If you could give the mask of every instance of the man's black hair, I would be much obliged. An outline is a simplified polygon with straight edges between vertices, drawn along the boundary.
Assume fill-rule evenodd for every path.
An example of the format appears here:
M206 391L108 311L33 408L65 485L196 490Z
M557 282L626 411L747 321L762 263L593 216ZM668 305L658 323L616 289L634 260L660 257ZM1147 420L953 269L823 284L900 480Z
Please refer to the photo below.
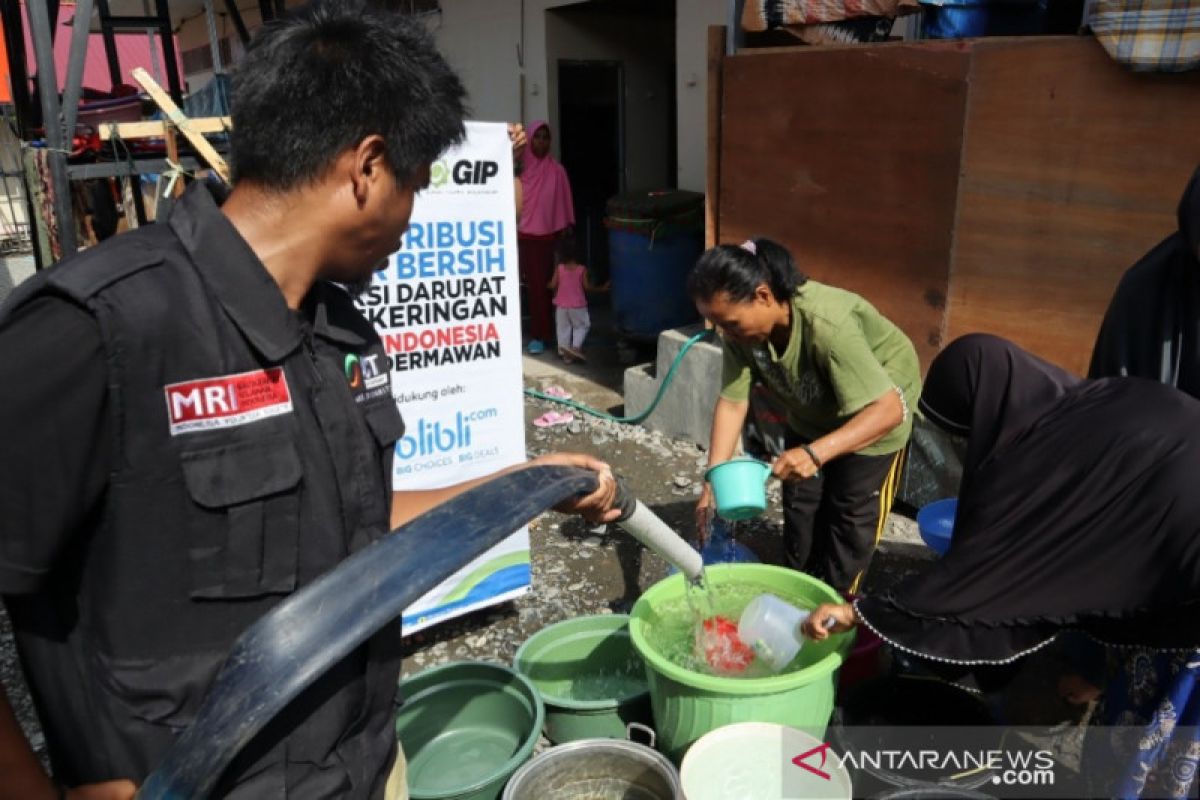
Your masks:
M807 276L800 272L787 248L773 240L762 237L750 240L753 250L743 245L719 245L703 253L688 277L687 287L690 296L695 300L707 301L722 291L734 302L744 302L752 299L759 284L766 284L777 301L787 303L807 280Z
M375 133L386 141L386 159L400 181L411 185L421 168L464 137L465 89L438 51L421 20L362 0L317 0L264 27L253 40L233 75L231 157L234 180L250 180L276 190L288 190L321 178L340 154Z

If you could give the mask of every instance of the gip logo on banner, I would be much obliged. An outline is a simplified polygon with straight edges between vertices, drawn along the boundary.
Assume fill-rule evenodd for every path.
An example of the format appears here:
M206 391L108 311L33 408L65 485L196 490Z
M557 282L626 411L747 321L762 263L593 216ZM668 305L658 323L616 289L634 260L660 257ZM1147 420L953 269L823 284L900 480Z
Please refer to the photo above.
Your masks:
M500 162L494 159L482 158L461 158L456 160L440 159L431 164L429 184L430 189L437 190L452 185L456 187L482 187L492 182L500 173Z
M431 165L430 172L430 186L435 189L444 186L449 178L450 172L447 163L443 160L437 160Z

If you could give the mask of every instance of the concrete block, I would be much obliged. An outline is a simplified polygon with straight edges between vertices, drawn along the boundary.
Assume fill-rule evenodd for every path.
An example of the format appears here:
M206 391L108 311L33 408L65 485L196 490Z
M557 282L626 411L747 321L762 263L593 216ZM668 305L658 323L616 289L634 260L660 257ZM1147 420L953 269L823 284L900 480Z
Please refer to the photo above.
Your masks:
M35 273L35 262L31 255L23 256L8 256L0 258L0 302L3 302L15 287Z
M714 409L719 392L722 368L721 349L715 341L702 341L692 346L681 361L673 379L656 409L642 424L649 429L690 441L707 448ZM658 337L656 361L631 367L624 373L625 415L637 415L650 406L673 361L689 338L704 329L698 325L665 331Z

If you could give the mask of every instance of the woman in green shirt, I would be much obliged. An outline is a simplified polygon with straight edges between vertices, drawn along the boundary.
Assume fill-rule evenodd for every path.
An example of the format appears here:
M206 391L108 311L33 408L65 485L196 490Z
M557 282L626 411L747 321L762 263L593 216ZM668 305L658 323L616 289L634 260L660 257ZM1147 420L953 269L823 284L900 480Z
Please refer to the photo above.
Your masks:
M905 334L860 296L805 278L784 246L763 237L739 245L720 245L703 254L689 277L689 292L701 314L718 328L723 338L723 379L712 427L708 464L716 465L732 457L747 418L752 384L759 384L784 411L787 434L771 468L783 482L784 540L789 565L818 577L841 591L856 591L880 537L896 491L903 453L912 429L912 410L920 393L919 361L912 343ZM697 507L698 522L704 531L713 507L711 487L706 485Z

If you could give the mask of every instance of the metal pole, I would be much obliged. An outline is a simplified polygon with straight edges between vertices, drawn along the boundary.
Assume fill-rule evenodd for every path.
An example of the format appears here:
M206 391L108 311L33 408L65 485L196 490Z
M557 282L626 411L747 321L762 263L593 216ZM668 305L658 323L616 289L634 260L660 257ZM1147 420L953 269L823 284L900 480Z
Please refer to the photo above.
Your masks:
M155 80L161 84L164 82L160 52L156 40L155 28L149 27L145 29L148 40L148 44L151 62L151 72ZM143 0L143 5L144 21L150 21L153 17L151 10L151 0Z
M155 30L149 29L146 33L148 38L151 63L151 70L155 79L160 82L163 82L162 67L159 51L156 41L157 39Z
M181 106L183 102L183 92L178 67L178 61L176 53L168 0L156 0L156 7L159 19L159 32L162 39L162 46L165 63L165 69L169 90L173 100Z
M204 4L208 31L209 42L212 56L213 70L214 74L221 74L223 71L223 67L220 50L220 44L216 22L216 15L213 0L205 0Z
M57 89L57 80L47 5L39 0L31 0L27 5L38 73L39 95L45 130L45 138L54 194L54 212L57 218L59 237L63 257L74 254L77 248L69 182L67 174L67 152L60 123L60 107Z
M65 136L69 139L74 136L79 102L81 95L83 75L88 45L93 4L92 0L77 0L74 14L62 111Z
M228 14L234 25L240 40L243 45L248 44L250 40L250 36L237 5L237 0L223 0Z
M47 0L49 22L51 43L54 43L57 32L60 4L60 0Z
M148 220L141 187L141 176L134 170L128 177L137 223L139 227L146 225Z
M106 58L113 90L124 82L121 73L114 32L109 19L111 15L107 0L97 0L97 6L99 14Z
M726 43L726 55L733 55L744 43L744 34L741 27L741 17L744 5L744 0L728 0L728 11L726 27L727 36Z

